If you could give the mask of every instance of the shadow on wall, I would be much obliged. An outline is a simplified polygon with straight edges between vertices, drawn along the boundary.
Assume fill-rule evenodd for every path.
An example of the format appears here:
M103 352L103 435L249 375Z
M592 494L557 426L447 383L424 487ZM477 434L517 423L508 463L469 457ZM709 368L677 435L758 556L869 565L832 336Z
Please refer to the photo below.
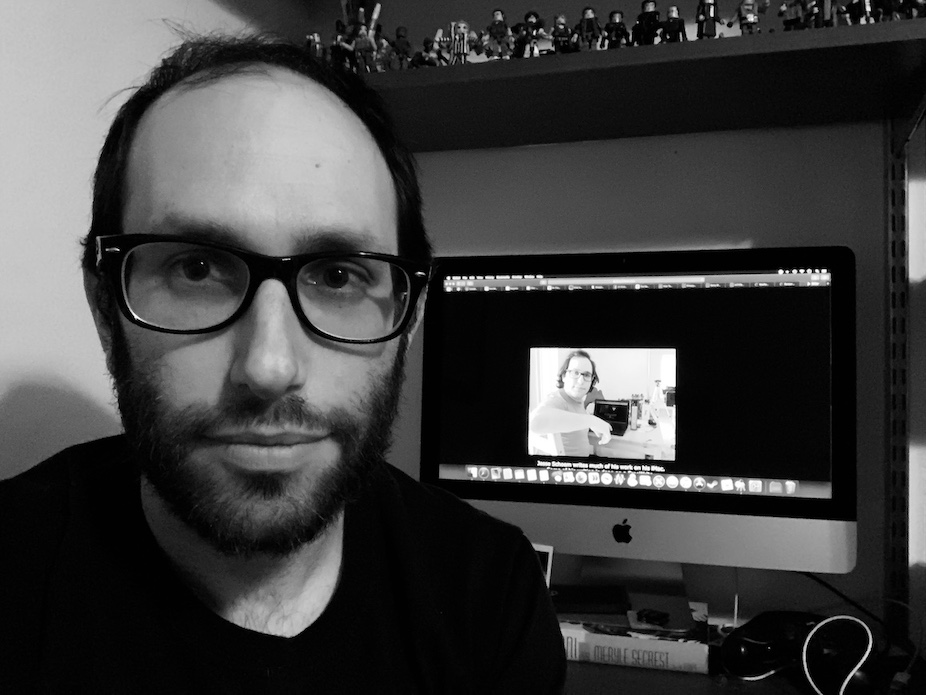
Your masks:
M121 432L121 424L114 413L66 385L35 380L18 383L0 399L0 479L7 478L27 469L70 445Z

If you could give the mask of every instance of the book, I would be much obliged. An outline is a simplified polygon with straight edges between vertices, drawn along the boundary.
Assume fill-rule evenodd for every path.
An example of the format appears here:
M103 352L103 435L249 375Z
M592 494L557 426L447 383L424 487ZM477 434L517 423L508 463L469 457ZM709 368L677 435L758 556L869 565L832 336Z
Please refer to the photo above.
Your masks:
M681 634L676 631L649 628L636 629L626 621L614 622L610 621L598 622L587 620L561 619L560 623L567 659L631 667L690 672L708 674L708 638L707 609L705 604L691 603L695 626L689 631Z

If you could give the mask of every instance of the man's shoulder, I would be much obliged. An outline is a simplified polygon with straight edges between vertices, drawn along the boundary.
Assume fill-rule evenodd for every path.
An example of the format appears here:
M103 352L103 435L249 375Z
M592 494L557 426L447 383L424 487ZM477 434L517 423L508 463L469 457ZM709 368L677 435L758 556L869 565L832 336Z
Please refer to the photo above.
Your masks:
M0 481L0 517L6 526L19 518L33 518L41 511L42 516L50 520L57 514L63 514L72 490L81 486L83 481L90 476L108 478L107 471L119 466L126 456L126 446L122 436L113 436L69 447L11 478Z
M127 450L124 435L116 435L70 446L64 449L34 466L8 479L0 480L0 494L5 495L47 491L68 483L75 471L75 466L92 465L116 465L116 462L125 458Z
M557 389L546 394L546 395L541 404L547 406L563 409L568 409L568 404L562 394L561 390Z
M20 611L41 605L42 599L40 595L53 572L63 544L88 511L105 509L114 502L111 493L121 478L113 473L123 461L124 445L120 438L108 438L68 448L12 478L0 482L0 557L15 558L17 572L4 574L0 579L0 605L6 600L18 602ZM7 604L5 610L14 610Z

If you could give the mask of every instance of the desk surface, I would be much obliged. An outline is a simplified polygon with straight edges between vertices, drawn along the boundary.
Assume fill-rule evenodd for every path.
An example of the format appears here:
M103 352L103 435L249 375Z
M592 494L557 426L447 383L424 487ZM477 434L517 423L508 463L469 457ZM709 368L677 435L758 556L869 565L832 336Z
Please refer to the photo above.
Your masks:
M796 695L810 692L784 674L777 674L761 681L751 682L735 680L722 675L694 674L569 661L567 665L567 680L565 692L569 695L617 695L658 694L704 694L721 695L725 693L738 693L744 695Z
M673 447L675 442L675 431L674 422L666 422L654 427L647 425L634 429L628 428L622 436L614 436L605 444L600 444L598 436L593 433L589 432L589 441L596 456L611 458L618 458L662 460L675 460L675 451Z

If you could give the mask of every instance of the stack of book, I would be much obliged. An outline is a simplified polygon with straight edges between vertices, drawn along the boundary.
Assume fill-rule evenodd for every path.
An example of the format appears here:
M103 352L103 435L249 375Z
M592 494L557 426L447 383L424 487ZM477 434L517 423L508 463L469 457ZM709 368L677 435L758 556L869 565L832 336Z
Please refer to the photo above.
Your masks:
M630 610L625 615L560 615L560 623L567 659L633 667L708 674L709 630L706 603L690 602L693 623L684 629L670 628L647 622L636 611Z

